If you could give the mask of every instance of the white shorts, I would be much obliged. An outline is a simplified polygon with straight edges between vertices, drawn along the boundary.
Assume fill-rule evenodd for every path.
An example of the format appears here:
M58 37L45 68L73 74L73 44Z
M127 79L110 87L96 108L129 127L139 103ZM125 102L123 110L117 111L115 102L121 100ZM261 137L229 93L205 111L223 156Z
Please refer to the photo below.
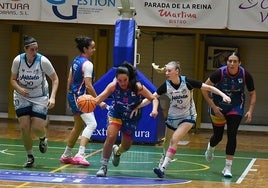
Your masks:
M193 127L195 126L196 122L196 116L188 116L184 118L171 119L167 119L166 123L167 127L173 130L176 130L179 126L181 124L184 122L186 122L193 123Z
M17 116L19 117L24 115L28 115L43 118L41 119L46 119L46 117L48 109L47 105L48 103L48 96L44 96L32 98L25 97L14 91L14 105L16 112Z

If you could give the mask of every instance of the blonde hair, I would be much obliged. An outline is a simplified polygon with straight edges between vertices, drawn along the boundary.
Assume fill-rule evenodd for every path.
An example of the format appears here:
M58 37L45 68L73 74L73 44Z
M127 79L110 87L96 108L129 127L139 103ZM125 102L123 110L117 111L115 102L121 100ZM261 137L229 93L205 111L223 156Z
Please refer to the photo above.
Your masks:
M172 67L179 70L180 71L181 71L180 62L178 61L170 61L169 63L164 66L167 67Z

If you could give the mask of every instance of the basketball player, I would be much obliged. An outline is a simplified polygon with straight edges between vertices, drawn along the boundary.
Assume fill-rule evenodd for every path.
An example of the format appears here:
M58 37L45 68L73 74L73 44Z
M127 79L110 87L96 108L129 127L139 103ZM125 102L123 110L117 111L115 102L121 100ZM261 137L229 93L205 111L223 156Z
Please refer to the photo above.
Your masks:
M227 138L226 153L225 166L222 172L223 176L228 178L232 178L231 168L237 144L236 137L239 126L244 113L245 96L244 89L246 85L249 92L249 98L250 98L248 110L245 115L246 119L246 123L251 122L254 108L256 101L256 93L252 76L243 68L240 66L241 62L239 54L236 51L229 56L227 61L227 65L220 68L210 75L210 76L205 83L213 85L226 94L231 97L232 103L228 105L223 104L217 95L212 95L212 99L209 93L203 90L203 96L207 101L211 108L210 111L210 116L212 123L213 129L213 133L208 144L207 149L205 153L206 159L209 163L213 160L215 147L222 139L224 131L225 124L227 124Z
M88 113L83 113L78 109L76 101L78 97L84 94L89 94L96 98L96 93L94 88L92 84L94 77L93 68L93 64L91 61L92 56L96 50L95 43L92 38L82 36L75 38L75 41L80 54L75 57L70 68L67 84L68 94L68 99L69 105L72 111L74 119L74 126L70 133L65 150L60 159L61 162L67 164L82 165L87 166L91 164L85 159L85 152L86 146L90 139L97 125L94 114L94 112ZM72 154L72 150L81 132L82 133L79 150L77 154L73 158ZM103 108L107 107L104 102L99 105Z
M158 165L158 167L154 168L154 172L159 178L163 178L166 170L169 164L173 159L176 153L178 146L178 142L189 132L191 128L195 127L197 115L193 98L193 89L196 88L207 91L209 91L221 96L222 100L229 103L231 101L229 97L222 92L216 88L196 80L191 79L185 76L180 75L181 71L179 62L171 61L165 67L165 71L167 80L160 86L154 94L157 98L164 94L167 95L170 100L170 104L166 124L166 130L164 148L164 153ZM149 101L145 99L137 108L140 108L149 103Z
M100 177L106 176L107 172L107 167L111 154L113 154L112 162L114 166L119 166L120 157L122 153L128 151L132 144L134 135L136 129L141 116L140 109L134 116L130 116L133 109L135 109L137 105L139 105L144 97L153 102L153 108L150 116L155 117L157 116L158 101L146 87L136 80L136 69L130 64L125 61L122 65L117 68L115 77L117 78L108 85L102 93L96 98L97 104L103 101L110 96L112 97L112 105L109 110L108 115L108 119L109 123L107 129L107 135L106 139L104 143L101 162L101 166L96 175ZM116 141L120 129L122 134L120 146L114 145Z
M49 109L53 108L55 104L55 99L58 87L59 81L58 77L50 61L44 56L38 53L38 42L32 37L28 36L24 36L24 53L17 55L13 61L11 72L11 84L14 89L14 103L16 114L17 115L22 134L22 138L27 155L27 160L23 167L31 168L34 164L33 141L31 135L31 131L40 138L39 147L40 152L45 153L47 150L47 141L45 127L48 108ZM49 97L48 83L46 79L46 74L52 80L52 91Z

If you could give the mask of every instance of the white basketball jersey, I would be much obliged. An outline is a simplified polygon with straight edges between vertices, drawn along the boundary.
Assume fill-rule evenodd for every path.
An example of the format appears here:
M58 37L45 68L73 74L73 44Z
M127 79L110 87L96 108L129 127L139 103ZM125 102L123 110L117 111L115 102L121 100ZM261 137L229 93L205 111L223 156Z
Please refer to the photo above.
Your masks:
M166 93L170 100L170 105L168 113L168 119L174 119L183 118L189 116L196 116L196 112L195 105L193 98L193 90L190 90L187 88L185 76L181 76L181 83L179 88L177 89L174 88L170 83L171 82L166 81L167 91L167 93Z
M18 69L18 75L17 80L19 85L24 88L29 92L29 97L39 97L48 95L48 85L45 74L42 69L41 64L41 56L42 55L38 54L37 55L34 62L30 65L26 63L25 57L25 53L24 53L20 55L20 63Z

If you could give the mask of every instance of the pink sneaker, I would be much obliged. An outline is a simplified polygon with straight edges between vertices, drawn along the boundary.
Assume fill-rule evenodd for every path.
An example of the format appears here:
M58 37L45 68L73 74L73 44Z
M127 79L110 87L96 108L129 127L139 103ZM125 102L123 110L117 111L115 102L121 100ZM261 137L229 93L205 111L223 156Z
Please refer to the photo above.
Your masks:
M63 157L63 156L59 159L61 163L68 164L73 164L73 157Z
M76 165L81 165L88 166L91 164L85 159L86 158L80 155L76 154L74 158L73 159L73 163L71 164Z

